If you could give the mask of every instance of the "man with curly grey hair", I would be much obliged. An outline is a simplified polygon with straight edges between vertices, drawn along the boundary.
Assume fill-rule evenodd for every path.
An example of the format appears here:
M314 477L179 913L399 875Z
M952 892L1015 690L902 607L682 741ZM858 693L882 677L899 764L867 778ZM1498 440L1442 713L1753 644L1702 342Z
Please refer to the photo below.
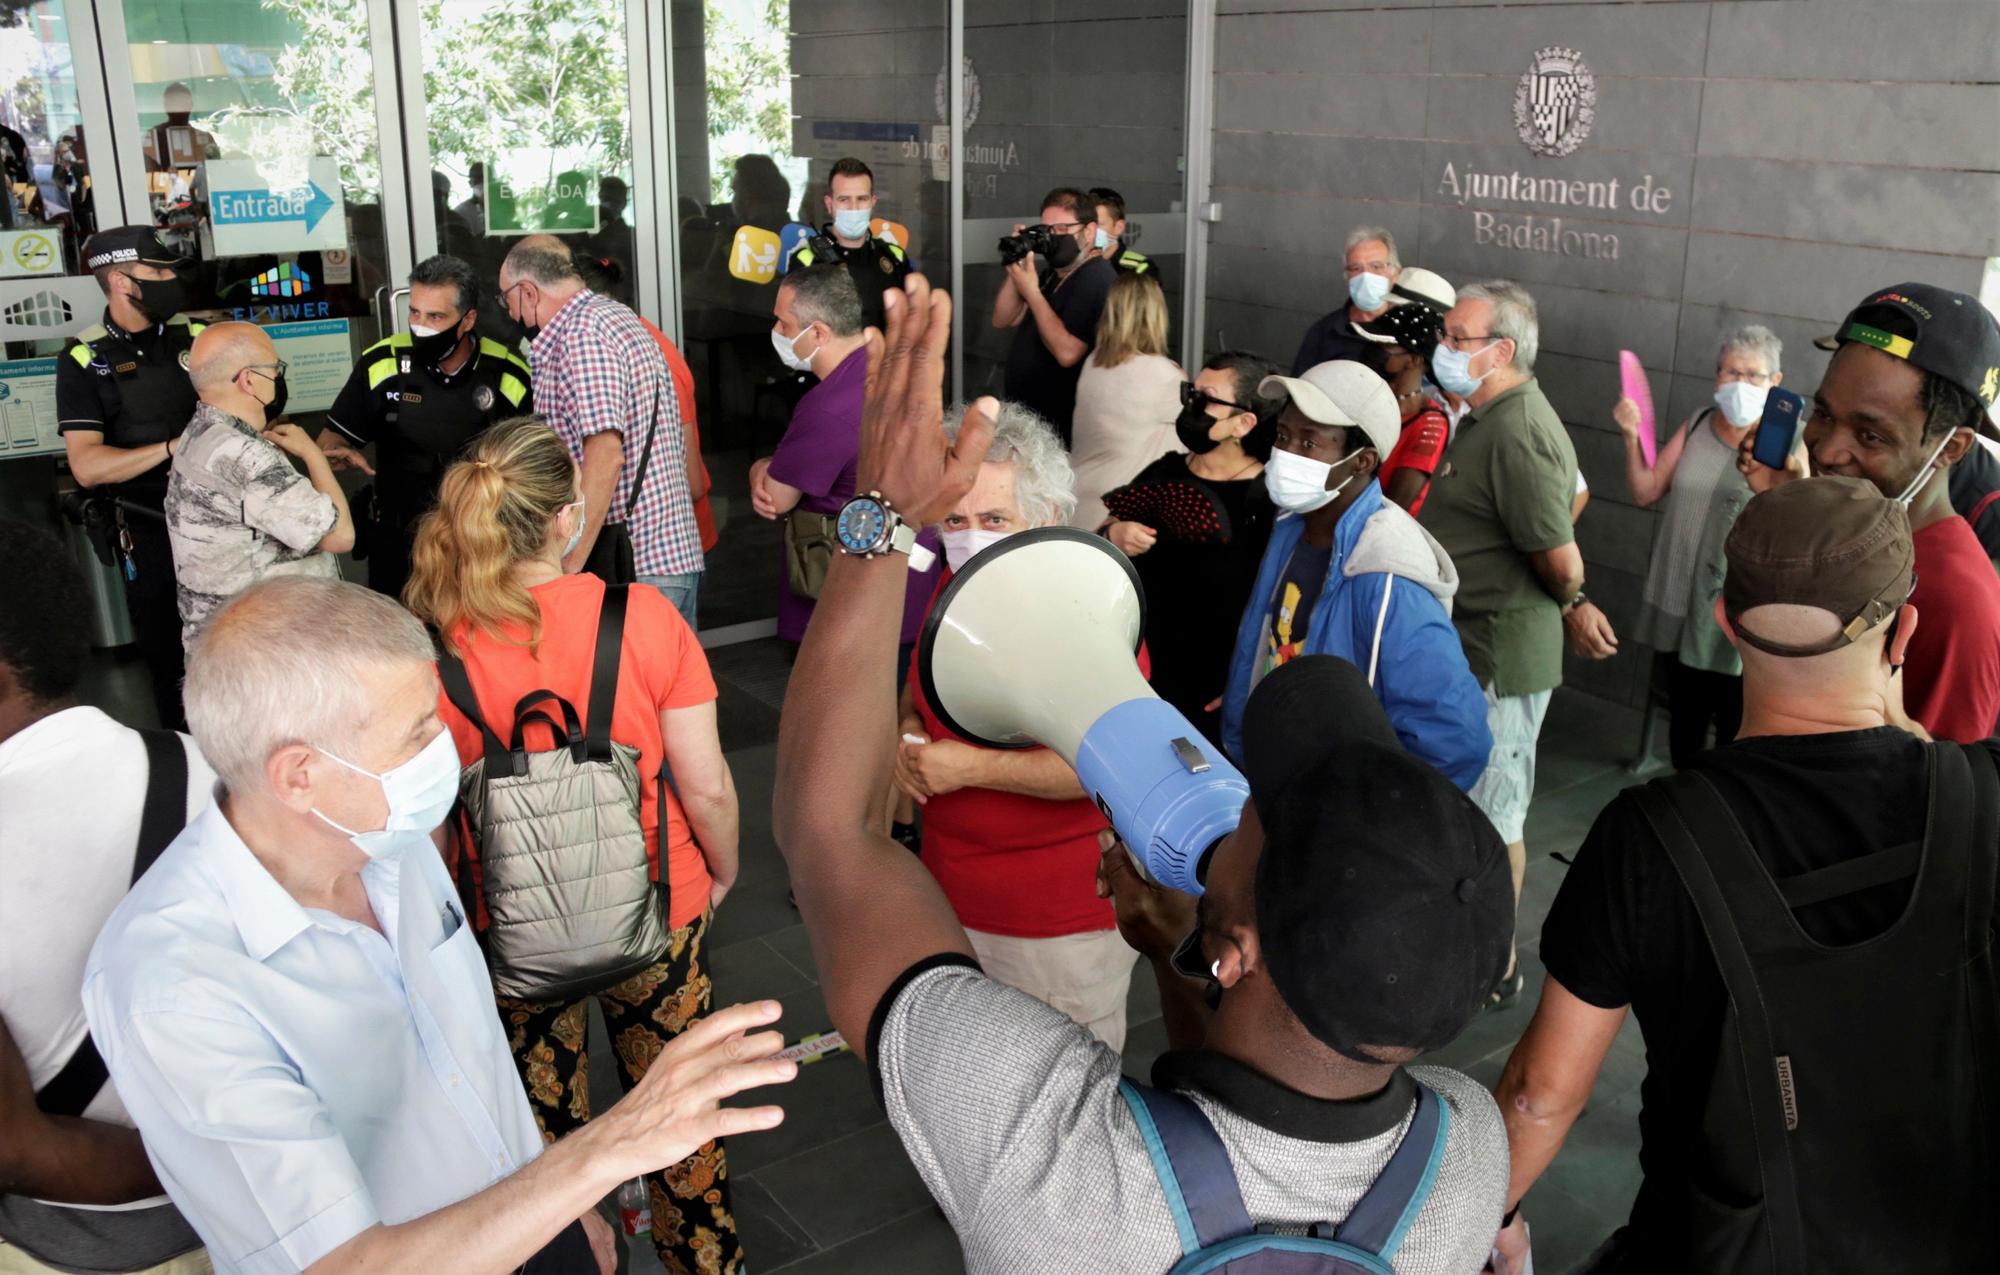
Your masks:
M902 698L894 780L900 792L924 807L921 854L963 924L984 971L1068 1014L1115 1050L1122 1049L1126 1028L1126 997L1136 953L1119 937L1111 904L1096 895L1097 834L1108 826L1063 758L1048 749L1002 750L967 742L944 725L925 696L912 660ZM1052 427L1019 403L1003 403L996 414L994 435L972 488L940 521L949 578L994 543L1027 528L1064 525L1076 507L1073 470ZM963 408L946 413L947 432L955 433Z

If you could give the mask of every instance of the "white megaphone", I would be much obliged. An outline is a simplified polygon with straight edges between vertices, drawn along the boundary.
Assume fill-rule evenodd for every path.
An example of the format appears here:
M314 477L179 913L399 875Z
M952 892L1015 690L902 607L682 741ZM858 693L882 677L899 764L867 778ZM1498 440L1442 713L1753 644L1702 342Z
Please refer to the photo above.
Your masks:
M1236 827L1249 792L1245 779L1180 712L1155 695L1135 664L1145 620L1143 593L1130 561L1102 538L1073 529L1053 527L1020 532L981 551L957 572L933 608L921 639L918 670L925 697L942 722L966 740L1006 749L1042 744L1064 758L1148 875L1163 885L1198 895L1203 889L1198 874L1209 848Z

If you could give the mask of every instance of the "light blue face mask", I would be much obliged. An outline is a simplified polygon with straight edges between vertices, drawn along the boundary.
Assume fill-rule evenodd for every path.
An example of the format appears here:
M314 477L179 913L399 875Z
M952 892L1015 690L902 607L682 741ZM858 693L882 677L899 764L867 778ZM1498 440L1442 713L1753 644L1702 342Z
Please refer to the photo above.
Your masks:
M848 239L866 239L870 225L872 209L864 208L849 208L836 211L832 222L837 236Z
M1387 301L1392 285L1387 277L1369 272L1364 272L1349 278L1348 285L1351 301L1360 311L1372 313L1382 308Z
M1101 252L1108 250L1111 245L1111 238L1105 230L1101 227L1095 231L1095 249Z
M383 829L368 831L348 829L315 808L310 812L346 837L372 859L380 858L410 837L426 837L443 822L457 795L460 770L456 748L448 729L440 729L427 745L408 760L385 772L371 772L320 746L315 750L345 768L379 783L388 811Z
M566 559L572 554L580 543L585 523L585 517L586 507L584 498L580 496L575 503L577 513L575 529L570 536L561 556Z
M1497 340L1476 352L1466 353L1446 344L1439 344L1432 358L1432 372L1443 389L1462 398L1468 397L1476 391L1481 383L1492 371L1475 378L1469 374L1470 361L1496 344Z

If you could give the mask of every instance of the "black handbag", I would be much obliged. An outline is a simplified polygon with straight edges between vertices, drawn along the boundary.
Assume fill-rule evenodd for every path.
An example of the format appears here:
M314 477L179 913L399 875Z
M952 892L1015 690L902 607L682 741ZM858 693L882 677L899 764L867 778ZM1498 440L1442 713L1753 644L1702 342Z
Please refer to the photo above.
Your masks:
M637 582L636 562L632 540L625 522L611 522L607 516L586 559L582 569L598 576L609 585L623 585ZM628 519L641 496L657 426L660 404L660 387L657 382L653 412L636 471L626 512Z

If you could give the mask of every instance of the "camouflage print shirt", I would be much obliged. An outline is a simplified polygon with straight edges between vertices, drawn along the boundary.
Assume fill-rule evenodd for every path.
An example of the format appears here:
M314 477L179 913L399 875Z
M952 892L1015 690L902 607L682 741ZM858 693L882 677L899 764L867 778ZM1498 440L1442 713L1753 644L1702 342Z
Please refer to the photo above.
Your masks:
M206 403L200 403L173 457L164 508L175 561L184 643L190 642L204 621L236 593L270 574L298 574L339 578L336 558L317 547L338 520L334 504L294 468L288 456L250 425Z

